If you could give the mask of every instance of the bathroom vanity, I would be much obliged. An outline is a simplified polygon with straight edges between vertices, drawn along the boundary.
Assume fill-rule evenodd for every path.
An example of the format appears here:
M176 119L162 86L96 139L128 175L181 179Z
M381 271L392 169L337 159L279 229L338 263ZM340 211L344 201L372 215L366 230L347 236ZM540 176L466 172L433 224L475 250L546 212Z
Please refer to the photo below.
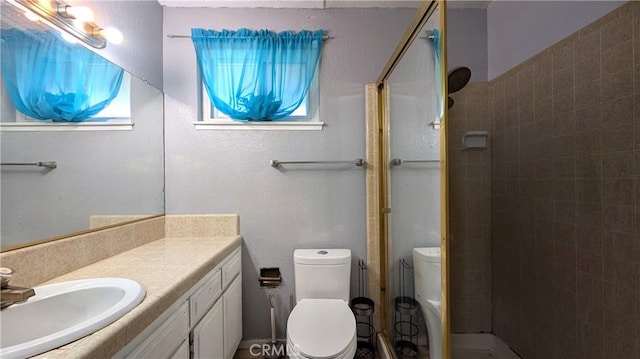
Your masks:
M36 356L36 358L143 358L232 358L242 337L242 309L241 240L237 216L168 216L154 220L163 228L159 229L164 236L95 262L57 276L39 285L91 278L118 277L131 279L141 284L146 290L146 296L138 306L111 324L85 337L58 348ZM65 252L51 249L60 242L45 245L48 249L37 246L27 249L22 253L3 253L1 257L6 263L18 267L19 260L27 263L33 251L47 250L47 253L60 253L64 258ZM67 248L79 248L86 253L94 250L85 236ZM148 234L147 227L143 232L136 229L145 227L135 227L130 230L124 229L134 237ZM96 231L99 236L103 239L105 234ZM94 242L103 245L102 239ZM120 226L119 233L125 233ZM111 240L109 246L117 242ZM140 224L149 227L150 223Z
M128 345L119 352L115 357L136 358L170 358L174 359L203 358L219 358L232 359L242 335L242 310L241 255L240 248L237 248L177 301Z

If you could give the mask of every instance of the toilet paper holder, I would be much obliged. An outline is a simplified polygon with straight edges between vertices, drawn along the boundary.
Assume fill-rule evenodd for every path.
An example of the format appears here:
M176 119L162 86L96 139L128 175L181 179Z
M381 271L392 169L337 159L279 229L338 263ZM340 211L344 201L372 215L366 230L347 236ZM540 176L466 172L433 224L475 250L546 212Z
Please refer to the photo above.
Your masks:
M275 267L271 267L267 268L260 268L260 276L258 280L261 287L268 287L272 288L280 286L282 282L282 277L279 268Z

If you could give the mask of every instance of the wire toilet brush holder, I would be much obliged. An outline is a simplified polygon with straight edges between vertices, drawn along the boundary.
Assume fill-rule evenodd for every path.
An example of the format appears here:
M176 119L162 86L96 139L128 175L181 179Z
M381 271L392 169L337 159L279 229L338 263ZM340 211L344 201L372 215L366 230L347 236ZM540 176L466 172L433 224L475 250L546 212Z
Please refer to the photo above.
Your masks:
M414 316L419 315L419 306L417 301L407 291L405 280L407 272L412 273L413 267L404 259L400 259L399 264L399 277L400 295L394 299L395 319L394 325L395 339L394 345L396 353L399 358L417 358L418 354L418 349L417 342L419 331L419 327L417 317L414 321Z
M375 328L372 322L372 316L375 309L375 302L366 296L366 292L367 280L366 276L367 272L367 266L363 259L358 261L358 280L359 296L354 298L350 302L350 306L356 318L357 340L357 350L354 358L371 359L375 358L375 348L374 344Z

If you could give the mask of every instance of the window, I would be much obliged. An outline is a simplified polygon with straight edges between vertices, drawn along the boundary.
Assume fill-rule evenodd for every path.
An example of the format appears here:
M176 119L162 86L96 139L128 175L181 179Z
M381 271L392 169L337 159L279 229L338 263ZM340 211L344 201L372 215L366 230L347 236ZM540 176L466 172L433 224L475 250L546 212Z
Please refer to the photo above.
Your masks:
M207 94L206 89L200 77L198 83L200 84L199 89L198 100L201 105L201 118L193 123L196 129L239 130L322 130L325 122L320 122L319 109L319 81L318 70L302 103L292 114L283 121L273 122L240 122L234 121L227 115L218 110L210 100Z
M201 110L199 121L194 122L196 128L241 129L322 129L323 124L319 122L318 105L318 66L324 33L322 30L310 31L304 30L297 33L286 31L278 33L267 30L258 30L240 29L236 31L226 30L218 31L214 30L192 29L192 39L197 56L200 79L198 87Z
M11 112L15 113L15 121L10 121L6 122L6 117L0 124L0 130L5 131L48 131L73 130L77 131L92 130L131 130L133 126L131 114L131 75L125 71L124 73L120 89L116 97L112 100L110 104L97 114L82 122L59 122L38 120L30 117L18 111L10 104ZM8 98L6 104L12 103Z

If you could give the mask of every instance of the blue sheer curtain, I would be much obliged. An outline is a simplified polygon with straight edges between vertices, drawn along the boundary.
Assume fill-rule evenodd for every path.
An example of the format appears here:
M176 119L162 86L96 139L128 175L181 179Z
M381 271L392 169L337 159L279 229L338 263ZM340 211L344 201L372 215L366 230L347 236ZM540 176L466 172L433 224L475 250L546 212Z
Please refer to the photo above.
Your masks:
M438 117L438 121L442 119L444 115L444 107L442 101L441 92L442 88L441 63L441 54L440 37L439 30L435 29L433 31L434 61L435 65L435 81L436 103L436 113Z
M211 101L217 109L235 120L244 121L275 121L284 119L292 113L303 101L313 78L320 56L323 40L323 30L294 32L288 31L277 33L266 30L255 31L247 29L218 31L201 29L192 29L192 38L196 53L200 72Z
M50 31L24 31L16 29L2 29L0 32L2 57L1 64L2 78L11 100L18 111L30 117L40 120L52 120L56 122L81 122L95 115L108 106L118 93L122 82L124 71L120 68L91 51L78 44L72 44L62 39L57 33Z

